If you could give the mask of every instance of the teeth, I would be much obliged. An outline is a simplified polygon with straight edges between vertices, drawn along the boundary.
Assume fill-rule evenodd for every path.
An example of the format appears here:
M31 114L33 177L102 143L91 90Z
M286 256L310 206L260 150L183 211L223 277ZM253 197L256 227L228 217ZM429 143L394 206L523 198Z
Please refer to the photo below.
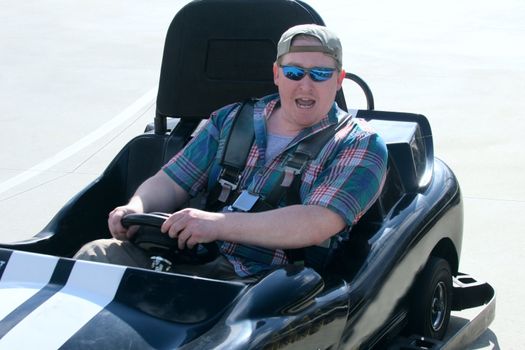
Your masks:
M311 108L315 103L315 101L314 100L306 99L296 99L296 103L299 108Z

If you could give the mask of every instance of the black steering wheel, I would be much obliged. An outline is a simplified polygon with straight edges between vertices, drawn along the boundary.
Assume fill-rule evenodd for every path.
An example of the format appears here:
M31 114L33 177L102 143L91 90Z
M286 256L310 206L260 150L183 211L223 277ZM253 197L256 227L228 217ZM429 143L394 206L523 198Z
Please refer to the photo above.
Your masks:
M174 263L185 264L200 264L208 262L214 259L219 253L217 244L214 242L198 244L197 246L191 249L187 248L180 250L178 247L178 240L173 238L166 234L161 232L160 228L164 222L170 215L169 213L155 212L150 213L130 214L124 216L121 220L122 225L127 228L134 225L140 226L139 230L132 236L131 242L152 256L161 256Z

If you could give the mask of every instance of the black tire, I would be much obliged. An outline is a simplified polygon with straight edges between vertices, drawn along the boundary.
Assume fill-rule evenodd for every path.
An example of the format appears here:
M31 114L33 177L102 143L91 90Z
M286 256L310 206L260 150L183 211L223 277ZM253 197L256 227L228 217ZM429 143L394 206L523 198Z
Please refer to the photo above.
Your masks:
M407 328L409 333L441 340L444 336L447 329L450 318L452 299L452 276L449 263L444 259L436 257L430 257L429 261L417 279L410 298L410 308Z

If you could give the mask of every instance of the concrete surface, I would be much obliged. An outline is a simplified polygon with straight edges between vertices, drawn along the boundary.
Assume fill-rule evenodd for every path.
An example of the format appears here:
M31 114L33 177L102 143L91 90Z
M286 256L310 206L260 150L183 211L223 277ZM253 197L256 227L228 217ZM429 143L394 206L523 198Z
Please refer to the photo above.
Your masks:
M343 40L346 69L364 78L373 89L377 109L423 113L429 118L433 129L436 154L453 168L461 183L465 202L465 232L461 270L491 282L498 292L496 321L469 349L521 349L525 339L521 312L525 307L520 276L523 263L524 238L521 220L525 212L525 158L523 147L525 99L521 98L525 90L525 3L519 0L422 2L413 0L385 1L308 0ZM172 17L187 1L47 1L18 2L3 0L0 15L0 232L0 240L5 242L27 238L39 231L69 198L97 176L131 136L139 133L154 116L154 93L158 79L164 36ZM364 107L362 96L348 89L355 107Z

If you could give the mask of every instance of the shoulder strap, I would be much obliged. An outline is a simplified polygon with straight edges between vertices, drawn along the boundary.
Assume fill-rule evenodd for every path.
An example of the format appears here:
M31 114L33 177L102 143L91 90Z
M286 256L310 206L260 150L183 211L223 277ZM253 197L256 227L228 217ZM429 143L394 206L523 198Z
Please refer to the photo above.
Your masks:
M243 170L254 139L254 127L253 120L254 100L248 100L243 102L239 110L234 118L233 124L227 139L224 153L221 161L221 165L227 167L238 170Z
M236 114L232 123L232 127L226 140L225 149L220 164L222 168L217 185L209 192L207 208L213 208L212 205L224 205L228 200L232 192L237 189L241 174L245 166L252 145L254 140L254 135L253 112L256 99L250 99L243 102Z

